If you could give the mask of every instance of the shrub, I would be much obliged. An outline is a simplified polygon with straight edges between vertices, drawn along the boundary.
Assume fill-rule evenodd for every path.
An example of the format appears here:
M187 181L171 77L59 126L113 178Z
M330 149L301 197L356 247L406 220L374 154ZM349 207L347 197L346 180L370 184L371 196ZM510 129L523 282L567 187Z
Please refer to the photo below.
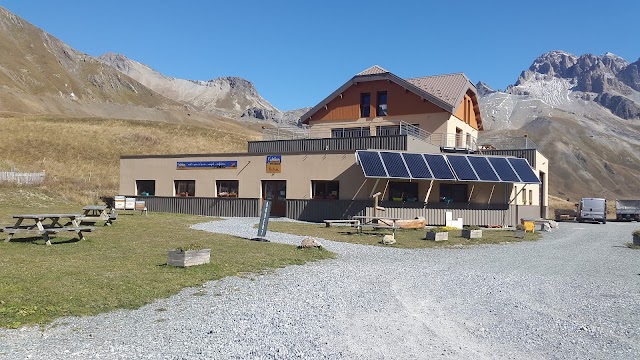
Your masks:
M478 226L474 225L466 225L468 226L463 226L463 229L466 230L478 230L482 229Z
M525 230L525 229L524 225L520 224L519 224L517 225L516 226L516 230Z
M203 248L205 247L198 243L192 243L190 244L181 246L176 248L175 250L181 252L193 250L198 250L205 249Z
M436 233L447 232L448 232L448 229L445 227L436 227L429 229L428 232Z
M632 235L636 237L640 237L640 229L635 230L632 234Z

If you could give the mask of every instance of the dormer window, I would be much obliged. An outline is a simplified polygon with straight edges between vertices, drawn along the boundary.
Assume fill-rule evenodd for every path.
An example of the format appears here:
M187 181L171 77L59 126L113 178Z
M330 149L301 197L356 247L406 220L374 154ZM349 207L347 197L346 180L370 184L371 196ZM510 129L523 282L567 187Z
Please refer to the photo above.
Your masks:
M370 109L370 94L368 93L362 93L361 95L360 110L360 116L361 118L370 117L371 114Z
M383 116L387 116L387 93L386 91L382 91L377 93L377 99L376 116L378 117Z

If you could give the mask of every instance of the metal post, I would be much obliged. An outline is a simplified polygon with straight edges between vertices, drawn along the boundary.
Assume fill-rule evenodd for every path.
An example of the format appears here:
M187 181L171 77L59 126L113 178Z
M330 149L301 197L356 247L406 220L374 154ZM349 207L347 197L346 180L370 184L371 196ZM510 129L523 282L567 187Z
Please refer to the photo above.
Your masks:
M266 242L270 241L265 238L267 230L270 213L271 205L271 200L265 198L261 211L261 215L258 230L257 238L253 238L250 240Z

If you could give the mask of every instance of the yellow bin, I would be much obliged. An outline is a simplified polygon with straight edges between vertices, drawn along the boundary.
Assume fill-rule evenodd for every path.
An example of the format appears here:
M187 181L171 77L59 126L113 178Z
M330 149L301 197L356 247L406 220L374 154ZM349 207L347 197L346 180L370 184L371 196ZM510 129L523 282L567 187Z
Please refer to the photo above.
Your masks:
M535 222L532 220L527 220L521 219L521 222L524 227L526 232L534 232L534 228Z

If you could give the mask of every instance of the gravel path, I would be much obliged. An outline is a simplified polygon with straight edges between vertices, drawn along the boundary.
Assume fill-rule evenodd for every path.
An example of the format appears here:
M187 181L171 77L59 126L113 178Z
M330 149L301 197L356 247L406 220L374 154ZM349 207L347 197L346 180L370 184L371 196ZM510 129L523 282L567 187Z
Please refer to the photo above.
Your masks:
M190 288L171 298L159 300L138 310L123 310L91 317L61 319L45 329L31 328L0 330L0 359L199 359L433 359L640 359L640 250L631 250L622 244L631 241L631 232L639 223L610 223L606 225L565 223L536 242L443 249L396 249L323 241L326 248L339 254L337 259L284 268L263 274L228 278L207 283L203 288ZM199 229L248 237L255 237L257 219L229 219L194 226ZM268 232L267 239L297 245L301 237Z

